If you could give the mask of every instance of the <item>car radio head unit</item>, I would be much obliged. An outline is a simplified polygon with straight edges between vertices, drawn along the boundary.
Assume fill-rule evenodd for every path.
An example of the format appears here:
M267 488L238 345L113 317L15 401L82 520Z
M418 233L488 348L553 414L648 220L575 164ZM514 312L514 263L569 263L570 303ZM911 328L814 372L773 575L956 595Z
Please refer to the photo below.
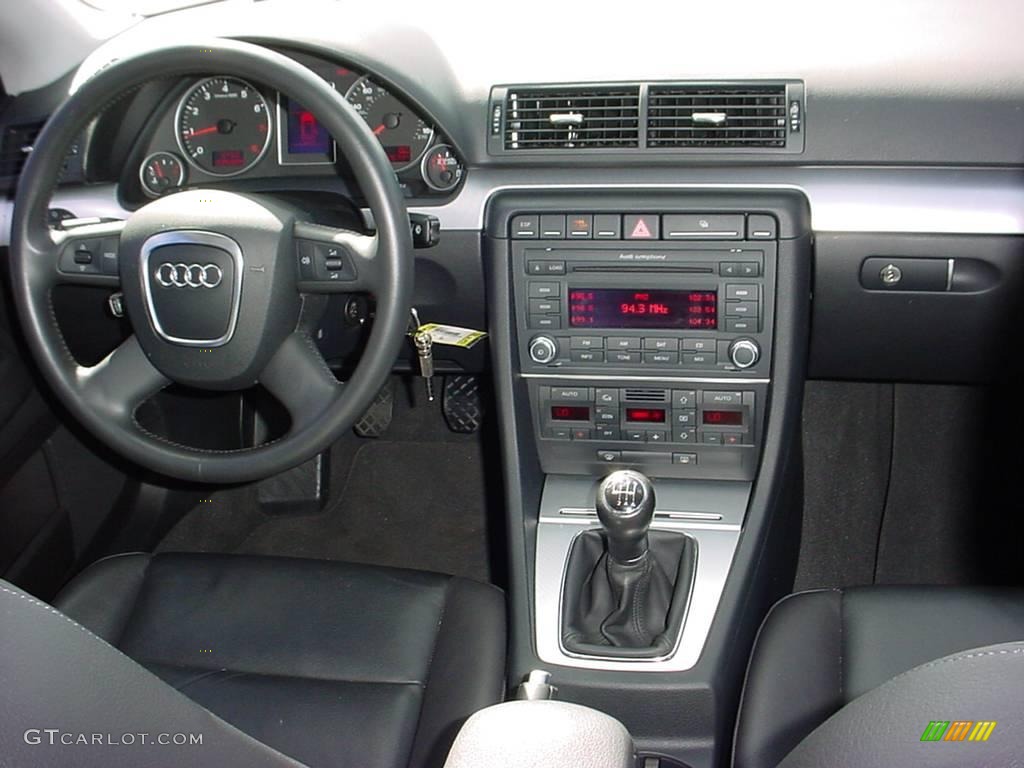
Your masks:
M568 290L569 302L569 327L574 328L595 328L628 329L634 328L661 329L716 330L718 317L718 290L661 289L655 288L579 288L570 286Z

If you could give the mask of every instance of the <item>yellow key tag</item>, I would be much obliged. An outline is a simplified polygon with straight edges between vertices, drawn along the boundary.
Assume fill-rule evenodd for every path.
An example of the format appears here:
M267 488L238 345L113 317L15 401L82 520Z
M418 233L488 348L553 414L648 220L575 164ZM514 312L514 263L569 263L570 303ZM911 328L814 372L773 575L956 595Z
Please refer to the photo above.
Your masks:
M448 325L433 323L429 323L419 327L418 332L429 334L433 344L448 345L468 349L487 336L486 332L477 330Z

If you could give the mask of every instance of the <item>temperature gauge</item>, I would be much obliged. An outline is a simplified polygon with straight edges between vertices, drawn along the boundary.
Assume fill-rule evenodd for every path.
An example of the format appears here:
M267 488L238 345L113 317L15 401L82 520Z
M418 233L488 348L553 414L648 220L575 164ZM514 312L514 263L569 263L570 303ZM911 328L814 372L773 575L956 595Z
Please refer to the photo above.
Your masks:
M446 192L456 187L461 180L463 173L463 168L452 147L445 144L439 144L424 155L421 165L421 173L426 184L433 189L440 192Z
M152 197L159 197L170 191L175 191L185 183L186 175L185 166L178 156L169 152L157 152L148 156L142 163L139 173L143 190Z

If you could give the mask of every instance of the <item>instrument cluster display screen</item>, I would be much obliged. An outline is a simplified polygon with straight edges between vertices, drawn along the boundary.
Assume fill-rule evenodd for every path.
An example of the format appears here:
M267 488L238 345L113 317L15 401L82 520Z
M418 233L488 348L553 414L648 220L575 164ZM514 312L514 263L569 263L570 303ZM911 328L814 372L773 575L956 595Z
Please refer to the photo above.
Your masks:
M715 330L718 326L718 290L623 289L613 288L569 288L569 325L574 328L663 329Z

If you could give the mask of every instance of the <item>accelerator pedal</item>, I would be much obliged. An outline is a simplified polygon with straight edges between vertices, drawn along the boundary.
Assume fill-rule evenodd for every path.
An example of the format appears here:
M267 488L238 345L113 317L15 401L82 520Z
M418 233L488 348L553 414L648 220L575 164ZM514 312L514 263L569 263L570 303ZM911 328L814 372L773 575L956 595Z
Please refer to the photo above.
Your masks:
M483 404L479 377L468 375L451 375L445 377L442 404L443 415L451 431L458 433L472 433L479 430L483 420Z

